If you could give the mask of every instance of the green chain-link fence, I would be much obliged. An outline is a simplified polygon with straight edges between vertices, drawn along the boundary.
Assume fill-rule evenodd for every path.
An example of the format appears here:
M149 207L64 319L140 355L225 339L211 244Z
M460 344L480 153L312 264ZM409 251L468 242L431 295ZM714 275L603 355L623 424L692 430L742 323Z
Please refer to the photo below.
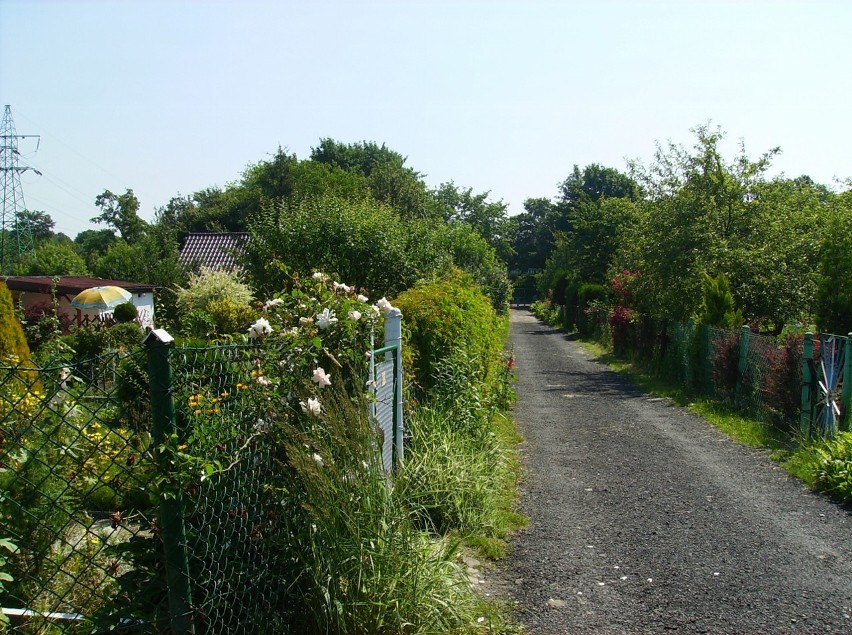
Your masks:
M299 492L289 492L280 475L287 465L287 447L266 433L275 418L300 417L299 396L262 390L271 368L285 377L295 356L306 356L302 349L275 350L274 346L234 345L178 347L150 333L143 348L113 353L68 367L0 366L0 536L18 548L8 555L0 543L0 602L12 633L279 633L287 620L286 593L299 581L285 576L287 553L293 553L287 521L297 511ZM350 382L363 388L364 378L358 368Z
M732 330L642 317L629 325L619 339L627 347L620 352L639 361L645 368L683 387L687 392L720 400L746 415L766 421L784 430L810 436L816 434L829 436L838 430L849 429L852 422L852 338L828 335L814 337L809 334L779 338L752 333L748 328ZM609 324L600 320L598 329L604 333L610 330Z

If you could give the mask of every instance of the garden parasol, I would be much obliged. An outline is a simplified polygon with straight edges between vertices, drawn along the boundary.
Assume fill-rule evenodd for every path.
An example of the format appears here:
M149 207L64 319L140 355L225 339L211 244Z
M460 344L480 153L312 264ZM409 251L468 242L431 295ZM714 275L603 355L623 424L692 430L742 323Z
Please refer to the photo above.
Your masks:
M121 287L115 286L98 286L84 290L74 297L70 304L74 307L82 309L108 309L131 300L132 294Z

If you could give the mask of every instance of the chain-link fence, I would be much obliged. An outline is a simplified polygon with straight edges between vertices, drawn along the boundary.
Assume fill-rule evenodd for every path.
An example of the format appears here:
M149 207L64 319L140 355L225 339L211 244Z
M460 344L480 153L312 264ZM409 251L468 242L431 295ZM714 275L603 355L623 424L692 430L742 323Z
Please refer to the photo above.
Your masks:
M2 572L6 574L0 599L4 611L11 619L11 631L25 633L92 633L92 619L111 609L122 579L132 568L120 547L151 535L155 510L146 484L155 474L150 431L139 426L134 397L145 398L136 391L136 371L147 364L143 350L127 353L112 352L74 367L35 368L27 364L0 366L0 535L18 548L7 556Z
M626 325L618 325L622 330L618 339L622 348L619 353L637 360L648 370L681 386L689 393L710 397L726 403L745 415L769 422L783 430L808 436L818 434L829 436L842 429L850 429L852 417L852 338L831 335L793 335L781 338L752 333L749 329L724 329L668 320L658 320L642 317ZM606 321L599 320L599 330L606 332L611 328Z
M279 633L287 619L285 595L300 581L285 574L292 541L287 519L298 512L299 493L287 491L288 482L282 478L292 448L266 432L274 423L310 410L310 400L283 390L264 390L273 371L286 377L288 357L305 356L305 351L235 344L180 348L155 333L148 336L144 348L112 353L74 365L40 368L24 364L0 366L0 538L0 588L0 603L12 633ZM383 378L390 389L389 432L401 434L402 422L395 413L401 398L398 342L380 351L394 356ZM363 389L367 369L360 369L347 381L344 368L339 378ZM2 546L11 543L16 549L10 554Z

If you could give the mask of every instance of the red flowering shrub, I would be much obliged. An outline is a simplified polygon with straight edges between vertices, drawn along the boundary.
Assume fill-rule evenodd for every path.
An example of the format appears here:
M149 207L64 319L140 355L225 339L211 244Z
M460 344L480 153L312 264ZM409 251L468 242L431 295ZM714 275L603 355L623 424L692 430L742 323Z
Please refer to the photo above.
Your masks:
M801 402L803 344L804 339L801 334L788 337L784 342L783 346L772 351L769 356L768 372L763 375L763 385L764 401L768 406L768 418L772 424L781 429L790 430L795 428L800 414Z
M714 344L711 355L713 383L718 397L733 401L735 394L739 371L740 332L731 332L730 334L718 340Z

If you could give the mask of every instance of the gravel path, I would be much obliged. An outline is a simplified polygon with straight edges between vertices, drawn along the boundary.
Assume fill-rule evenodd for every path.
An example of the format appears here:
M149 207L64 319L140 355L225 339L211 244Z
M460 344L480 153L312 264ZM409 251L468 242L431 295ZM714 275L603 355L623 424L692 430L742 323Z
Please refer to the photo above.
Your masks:
M526 311L512 311L512 340L518 367L516 418L525 442L521 445L526 473L520 510L531 518L531 527L513 538L510 554L490 580L493 591L518 602L520 618L530 633L852 633L852 514L805 489L761 452L737 444L702 420L660 398L652 398L594 360L566 335L542 324Z

